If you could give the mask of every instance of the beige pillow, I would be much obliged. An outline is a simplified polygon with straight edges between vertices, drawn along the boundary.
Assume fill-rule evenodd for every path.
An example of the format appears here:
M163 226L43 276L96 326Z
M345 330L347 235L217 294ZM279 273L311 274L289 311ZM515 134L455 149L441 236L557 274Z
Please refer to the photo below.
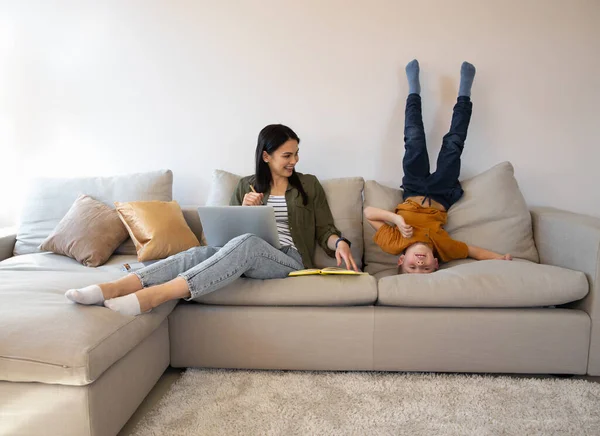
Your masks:
M165 202L159 201L139 201L125 203L115 202L116 209L136 248L139 261L145 261L161 259L200 245L198 240L186 222L181 209L176 201Z
M398 257L397 255L392 255L385 252L372 240L376 232L365 218L363 222L364 246L364 251L365 271L371 274L375 274L383 270L396 266ZM398 204L402 202L402 195L403 191L401 189L386 187L372 180L365 181L364 192L364 207L372 206L387 210L393 211Z
M321 181L334 221L336 228L341 231L343 236L352 242L351 251L354 259L359 269L362 269L363 242L362 229L363 216L362 211L362 196L364 185L364 179L361 177L349 177ZM337 265L336 259L328 256L322 248L317 244L315 249L314 258L315 267L320 268ZM345 267L345 263L342 260L342 266Z
M50 235L42 243L39 248L43 251L49 251L70 257L89 267L96 267L105 263L120 244L127 239L127 232L116 211L107 205L86 195L80 195Z
M463 197L449 209L446 229L452 238L499 253L510 253L515 257L537 262L539 258L534 241L530 213L514 176L514 171L510 162L503 162L480 174L461 182L464 192ZM374 232L366 219L364 225L366 271L373 274L396 265L397 257L384 253L372 240ZM364 206L372 206L392 210L402 199L402 190L383 186L373 181L367 181L365 185Z
M227 206L230 204L230 200L239 181L242 177L238 175L222 170L217 169L213 171L206 206Z
M448 220L445 228L452 238L502 254L509 253L516 257L536 262L540 261L533 237L531 215L514 175L514 168L510 162L503 162L480 174L461 182L464 192L463 197L453 206L448 210Z

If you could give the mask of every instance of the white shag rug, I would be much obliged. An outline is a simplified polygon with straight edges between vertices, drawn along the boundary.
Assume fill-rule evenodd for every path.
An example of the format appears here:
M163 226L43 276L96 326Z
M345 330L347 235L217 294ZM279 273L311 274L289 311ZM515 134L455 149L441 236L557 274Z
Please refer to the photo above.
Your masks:
M549 378L544 379L495 376L365 372L320 372L209 370L188 369L156 406L135 426L134 435L366 435L600 435L600 384L581 380Z

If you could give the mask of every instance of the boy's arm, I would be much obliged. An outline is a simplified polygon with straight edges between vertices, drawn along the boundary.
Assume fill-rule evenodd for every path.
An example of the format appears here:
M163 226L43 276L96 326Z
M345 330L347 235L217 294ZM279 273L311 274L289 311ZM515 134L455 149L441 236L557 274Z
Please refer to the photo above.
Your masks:
M402 235L406 238L412 237L413 230L411 226L407 225L403 217L400 215L390 211L369 206L364 209L364 215L367 219L372 227L377 230L384 224L391 223L399 229Z
M509 254L502 255L479 247L468 245L468 257L478 260L512 260L512 256Z

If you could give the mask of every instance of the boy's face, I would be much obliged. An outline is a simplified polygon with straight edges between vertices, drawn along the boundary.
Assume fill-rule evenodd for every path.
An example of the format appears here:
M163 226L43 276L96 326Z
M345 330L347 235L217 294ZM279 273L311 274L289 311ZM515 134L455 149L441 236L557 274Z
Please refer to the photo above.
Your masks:
M437 270L439 266L438 261L434 256L433 252L429 246L421 243L415 243L406 249L405 253L400 256L398 260L398 264L401 268L403 273L413 273L424 274L431 273Z

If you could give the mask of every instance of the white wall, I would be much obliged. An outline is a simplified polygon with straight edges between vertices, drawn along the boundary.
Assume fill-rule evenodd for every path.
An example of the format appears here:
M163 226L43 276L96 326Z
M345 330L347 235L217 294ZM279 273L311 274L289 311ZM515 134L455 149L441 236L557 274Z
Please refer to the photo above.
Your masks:
M599 175L600 145L598 138L600 90L600 3L596 0L489 0L420 1L376 0L136 1L0 1L0 226L12 223L22 184L34 175L80 176L100 175L169 168L175 172L175 198L186 205L205 201L212 169L220 168L239 173L252 173L257 132L266 124L280 122L289 125L302 137L300 170L326 178L360 175L395 187L401 183L403 108L407 90L403 66L416 56L421 64L425 123L433 162L449 122L463 59L473 62L478 69L473 92L474 112L463 161L463 177L469 177L507 159L514 164L518 180L529 205L550 205L600 217Z

